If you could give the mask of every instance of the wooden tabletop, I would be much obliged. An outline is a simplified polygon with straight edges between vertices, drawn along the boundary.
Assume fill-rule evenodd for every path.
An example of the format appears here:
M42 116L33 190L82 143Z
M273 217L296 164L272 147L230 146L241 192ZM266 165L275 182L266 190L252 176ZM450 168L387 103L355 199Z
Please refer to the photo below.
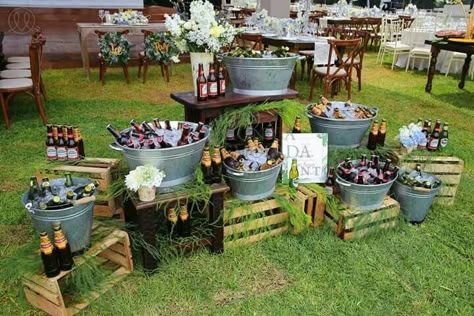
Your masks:
M252 96L233 93L231 89L227 89L225 97L219 97L216 99L209 99L206 101L197 101L197 97L195 97L193 92L173 93L170 95L172 99L186 106L196 110L215 109L253 103L260 103L268 101L277 101L287 99L298 98L298 92L290 89L284 94L269 96Z
M445 50L459 52L463 52L469 54L473 54L474 52L474 43L472 44L453 42L448 40L442 39L438 39L440 40L427 40L426 39L425 44L435 46L442 50Z

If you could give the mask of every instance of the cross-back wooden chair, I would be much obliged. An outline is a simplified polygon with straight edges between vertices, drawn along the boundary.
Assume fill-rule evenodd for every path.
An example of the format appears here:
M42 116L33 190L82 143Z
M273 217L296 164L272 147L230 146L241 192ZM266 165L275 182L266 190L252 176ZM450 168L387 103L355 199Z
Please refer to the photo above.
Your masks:
M42 59L40 50L41 44L39 41L35 40L30 45L29 51L31 67L31 78L4 79L0 80L0 102L5 120L6 128L10 129L10 123L8 115L8 107L10 102L14 96L19 93L26 93L34 98L38 108L41 117L44 124L47 124L47 120L41 98L41 89L40 85L41 77L41 67Z
M369 32L370 41L370 45L376 48L379 46L381 38L381 26L382 20L381 18L373 17L367 17L366 21L367 29Z
M354 54L354 60L352 65L355 70L356 70L356 74L358 81L358 89L360 92L361 88L362 76L363 62L364 56L367 49L368 43L370 39L370 34L366 31L361 30L359 31L354 31L351 35L350 37L344 38L345 39L362 39L361 44L357 50Z
M3 50L3 46L4 32L2 31L0 31L0 70L3 70L6 63L5 54L4 56Z
M244 34L240 34L235 37L235 41L238 46L244 48L250 47L255 50L263 50L264 46L263 43L263 36L260 34L254 34L242 33Z
M351 17L351 30L356 31L360 31L366 28L366 18L364 17Z
M310 102L313 97L314 86L317 78L321 79L324 83L324 93L323 95L327 97L329 93L329 89L333 87L333 83L340 81L344 81L348 95L348 99L351 100L351 84L352 80L351 77L354 59L355 56L361 44L362 39L341 40L331 39L327 41L331 46L328 57L328 62L326 66L314 66L309 97ZM331 97L335 93L333 88L331 91Z
M101 52L100 51L98 55L100 71L99 72L99 79L102 83L102 85L105 85L105 76L107 69L107 63L104 59ZM121 65L123 70L123 71L127 84L131 83L130 82L128 67L128 63ZM96 35L97 34L98 38L101 38L107 34L109 32L104 32L97 30L95 30ZM123 35L127 35L129 32L129 30L124 30L119 32Z
M407 29L410 28L413 23L415 19L416 18L406 15L399 15L400 20L401 18L402 23L402 27L403 29Z
M142 50L144 51L139 52L139 59L138 78L140 78L141 74L141 70L143 66L143 83L146 83L148 68L149 63L153 61L146 55L146 50ZM167 82L171 81L170 80L170 71L169 67L170 65L160 62L158 62L160 66L162 76L166 79ZM144 42L150 35L154 34L154 32L149 30L141 30L144 35Z

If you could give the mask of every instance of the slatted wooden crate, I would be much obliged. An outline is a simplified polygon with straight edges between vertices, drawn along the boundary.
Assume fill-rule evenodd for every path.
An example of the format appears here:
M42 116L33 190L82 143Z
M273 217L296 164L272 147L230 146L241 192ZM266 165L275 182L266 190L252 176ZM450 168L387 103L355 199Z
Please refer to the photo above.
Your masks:
M324 216L325 204L318 196L317 192L308 187L304 185L299 185L297 194L299 198L303 203L304 212L312 218L312 226L315 227L320 226L324 220Z
M27 300L36 307L51 315L73 315L87 307L90 303L88 299L83 299L77 302L73 302L74 297L64 296L62 291L64 291L64 280L86 261L83 257L96 257L101 265L105 265L113 270L112 274L102 283L103 285L87 295L88 298L96 299L114 285L120 281L127 275L133 271L133 263L130 248L130 243L128 234L124 231L114 229L107 237L96 243L82 256L74 258L75 266L71 271L61 272L58 276L51 278L47 278L44 274L37 274L25 276L23 280L24 290ZM101 225L94 224L92 234L95 235L103 234L104 227Z
M98 191L94 208L94 216L103 217L112 217L115 215L119 215L121 219L124 219L124 215L122 205L122 200L119 198L107 198L107 191L110 185L117 175L117 169L120 163L120 159L98 158L85 158L74 164L56 165L47 169L46 173L59 175L62 176L67 171L76 176L90 179L99 183Z
M377 232L381 230L396 227L399 221L400 206L398 202L390 197L386 196L381 207L373 211L367 212L352 210L342 204L338 211L331 211L328 207L325 211L325 218L338 237L344 240L348 240L360 238L368 234Z
M282 209L278 201L274 198L270 198L262 201L257 201L251 204L231 209L228 207L233 203L227 199L224 205L224 249L227 249L238 246L246 245L274 236L280 235L286 233L289 228L289 216L288 212Z
M457 189L461 179L462 173L464 169L464 161L455 157L431 157L427 156L405 157L402 156L400 162L400 166L406 168L415 169L416 164L420 164L423 171L435 175L444 183L438 192L435 202L446 205L453 205L455 200Z

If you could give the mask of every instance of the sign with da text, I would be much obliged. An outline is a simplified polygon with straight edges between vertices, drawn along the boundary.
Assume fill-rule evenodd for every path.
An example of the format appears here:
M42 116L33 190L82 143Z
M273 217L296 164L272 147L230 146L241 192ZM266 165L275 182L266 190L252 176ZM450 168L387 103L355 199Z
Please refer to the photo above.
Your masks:
M325 183L327 176L328 150L328 135L325 133L284 133L282 137L282 152L285 158L283 165L283 181L284 183L290 169L292 159L297 159L298 164L299 178L299 183Z

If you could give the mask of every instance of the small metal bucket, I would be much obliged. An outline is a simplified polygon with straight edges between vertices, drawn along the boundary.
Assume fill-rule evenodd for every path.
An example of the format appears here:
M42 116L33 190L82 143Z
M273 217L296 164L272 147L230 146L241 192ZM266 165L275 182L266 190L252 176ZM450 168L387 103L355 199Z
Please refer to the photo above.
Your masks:
M352 120L328 118L317 116L312 114L310 109L311 103L307 107L307 115L310 122L312 133L328 133L328 143L331 148L358 148L366 132L370 128L372 121L378 116L378 111L375 107L377 114L372 118ZM343 109L344 105L344 102L330 102Z
M227 176L234 195L238 198L245 201L253 201L263 199L269 196L274 192L277 180L282 164L267 170L261 171L240 172L230 168L224 164Z
M159 189L163 192L168 191L172 191L173 187L189 182L193 179L196 168L200 161L205 144L210 134L210 128L206 125L207 132L205 138L191 144L177 147L158 149L133 149L120 145L116 142L109 145L111 149L121 152L127 161L129 170L133 170L139 166L150 164L164 171L166 176L161 184ZM197 125L196 123L187 122L193 130ZM176 127L179 121L171 121L171 126ZM121 132L130 130L127 129Z
M223 54L222 57L231 81L234 93L254 96L277 95L283 94L287 92L287 88L290 80L297 60L299 56L295 54L294 56L279 58L249 58L233 57Z
M394 198L400 203L400 207L403 214L406 219L410 222L419 223L423 222L426 217L436 195L441 185L434 189L414 188L403 184L397 181L394 184L392 188L392 193L394 194Z
M82 251L84 249L90 246L93 218L93 212L94 202L92 201L88 203L57 210L44 210L33 208L27 210L27 212L32 219L33 226L38 234L45 230L52 239L53 233L52 225L56 223L60 223L63 230L66 235L73 253ZM84 185L90 183L88 179L72 177L75 184ZM51 186L64 184L64 178L50 180ZM24 206L28 203L28 191L22 196L22 202Z
M350 182L345 180L336 173L336 181L339 185L341 197L342 200L346 205L355 210L364 211L371 211L379 208L382 204L385 197L398 176L386 183L374 185L362 185ZM352 163L357 164L357 159Z

